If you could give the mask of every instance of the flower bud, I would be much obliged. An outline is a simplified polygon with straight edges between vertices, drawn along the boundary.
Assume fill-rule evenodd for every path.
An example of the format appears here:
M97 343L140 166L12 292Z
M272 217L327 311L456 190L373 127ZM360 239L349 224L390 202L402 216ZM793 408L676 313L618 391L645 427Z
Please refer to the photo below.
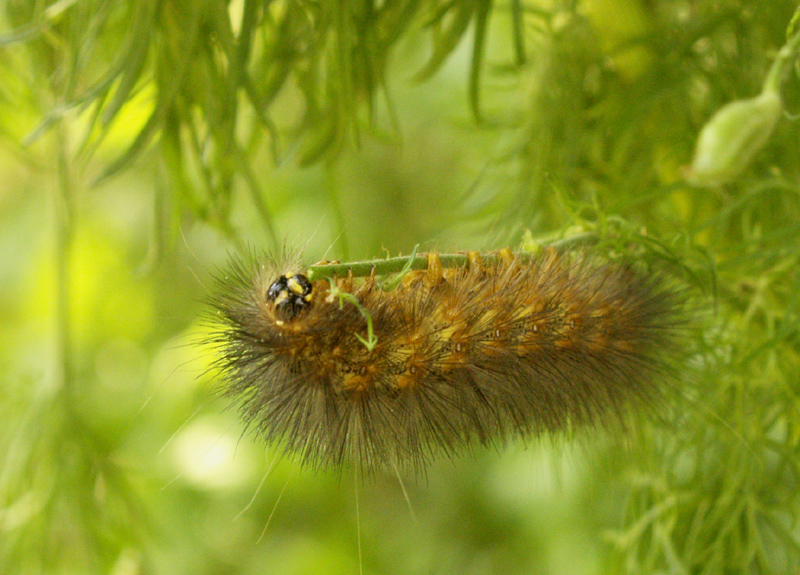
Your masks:
M734 180L749 164L753 157L768 141L782 112L782 102L779 94L772 90L766 90L758 96L751 99L732 102L720 109L703 128L699 136L693 161L687 179L691 184L699 186L718 185Z

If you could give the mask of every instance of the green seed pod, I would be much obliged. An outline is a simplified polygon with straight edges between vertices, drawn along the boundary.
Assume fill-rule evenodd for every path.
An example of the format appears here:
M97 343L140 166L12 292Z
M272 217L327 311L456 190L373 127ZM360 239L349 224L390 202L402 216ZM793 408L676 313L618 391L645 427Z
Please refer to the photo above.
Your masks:
M698 139L693 162L687 179L691 184L699 186L719 185L733 180L748 166L753 157L768 141L782 112L782 101L777 91L766 90L753 99L735 101L721 108L703 128Z

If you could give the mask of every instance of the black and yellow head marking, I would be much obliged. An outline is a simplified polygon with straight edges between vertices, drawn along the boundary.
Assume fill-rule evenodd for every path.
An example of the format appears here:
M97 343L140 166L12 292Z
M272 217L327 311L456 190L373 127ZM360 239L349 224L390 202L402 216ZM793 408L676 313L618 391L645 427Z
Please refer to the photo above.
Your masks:
M298 274L289 274L281 276L272 283L268 289L266 295L267 299L273 303L276 310L288 319L292 319L297 316L300 312L310 306L312 299L312 284L304 275Z

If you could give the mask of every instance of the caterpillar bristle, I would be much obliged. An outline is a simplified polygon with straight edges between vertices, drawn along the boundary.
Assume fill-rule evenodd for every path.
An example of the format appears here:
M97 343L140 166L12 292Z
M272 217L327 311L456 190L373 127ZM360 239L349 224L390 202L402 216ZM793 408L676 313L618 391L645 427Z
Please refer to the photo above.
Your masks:
M352 267L345 276L320 274L326 266L312 266L305 271L298 258L236 258L219 281L219 294L212 300L215 345L225 393L238 402L245 422L269 443L277 443L307 466L320 467L351 465L366 473L397 467L420 473L435 456L453 457L477 444L495 444L514 436L528 439L581 426L612 425L633 407L659 404L685 356L683 329L687 322L685 289L667 274L625 259L603 260L580 250L566 253L546 249L537 255L515 255L506 249L487 258L472 252L455 259L435 254L414 255L391 290L381 289L374 268L367 279L355 279Z

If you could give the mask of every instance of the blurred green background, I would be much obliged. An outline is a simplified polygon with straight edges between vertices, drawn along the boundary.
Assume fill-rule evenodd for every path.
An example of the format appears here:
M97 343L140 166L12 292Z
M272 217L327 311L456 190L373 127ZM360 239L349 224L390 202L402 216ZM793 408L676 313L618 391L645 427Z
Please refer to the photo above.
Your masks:
M221 574L403 574L798 573L800 569L800 402L800 132L793 114L800 110L794 1L777 0L325 0L4 0L0 17L0 573ZM630 242L674 260L710 304L698 323L691 376L682 381L684 401L659 419L639 421L628 438L597 430L529 445L511 444L434 464L424 478L380 476L363 483L351 473L310 472L256 441L217 392L201 319L215 270L240 250L303 248L307 261L372 257L421 250L488 250L518 245L526 231L535 236L581 229ZM699 131L724 104L758 96L776 59L783 61L779 82L783 113L747 108L722 128L711 158L732 154L713 176L686 183Z

